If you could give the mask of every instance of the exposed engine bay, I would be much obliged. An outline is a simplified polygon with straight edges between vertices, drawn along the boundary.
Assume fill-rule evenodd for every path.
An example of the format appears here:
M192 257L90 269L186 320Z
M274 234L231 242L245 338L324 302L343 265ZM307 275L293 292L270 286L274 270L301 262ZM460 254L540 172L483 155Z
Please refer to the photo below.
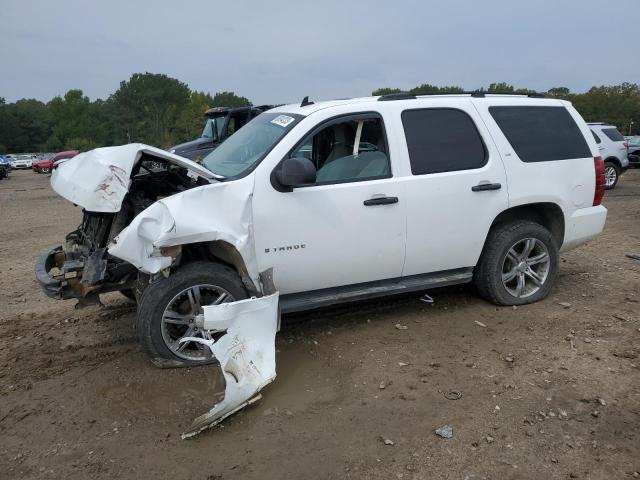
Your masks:
M99 302L98 294L113 291L119 291L131 298L135 296L139 270L130 263L109 254L107 248L117 235L140 213L158 200L201 185L209 184L208 181L194 174L184 167L143 152L138 162L132 168L128 190L124 197L119 212L94 212L83 209L83 219L78 228L67 235L64 245L52 251L37 269L41 266L45 273L60 285L54 290L57 298L78 298L80 306ZM52 289L44 288L51 297ZM105 184L100 184L97 188L106 189Z

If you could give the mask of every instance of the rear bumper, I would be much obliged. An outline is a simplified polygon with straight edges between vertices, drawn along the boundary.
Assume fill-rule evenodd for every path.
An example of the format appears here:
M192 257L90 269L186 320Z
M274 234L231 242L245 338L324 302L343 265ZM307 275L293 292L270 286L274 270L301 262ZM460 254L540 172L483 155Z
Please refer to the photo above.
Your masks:
M586 243L597 237L602 231L606 222L607 210L604 206L600 205L599 206L584 208L576 210L567 220L565 226L565 236L561 251L566 251Z

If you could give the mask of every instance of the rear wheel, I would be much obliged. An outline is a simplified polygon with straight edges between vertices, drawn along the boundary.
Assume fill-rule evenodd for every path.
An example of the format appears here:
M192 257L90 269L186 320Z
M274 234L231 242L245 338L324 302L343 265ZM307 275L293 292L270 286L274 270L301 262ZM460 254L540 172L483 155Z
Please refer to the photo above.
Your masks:
M181 266L167 278L162 279L148 286L139 300L137 316L137 325L139 342L143 348L152 358L168 360L185 365L200 364L212 360L211 353L207 347L197 342L179 343L183 337L196 337L211 339L210 333L195 325L196 315L202 314L204 306L236 301L247 298L247 294L239 276L231 267L211 262L195 262Z
M479 263L474 272L474 282L480 294L486 299L499 305L521 305L535 302L546 297L554 285L558 272L558 248L552 234L541 225L530 221L518 221L494 227L488 237Z
M605 187L607 190L612 189L616 186L620 175L620 167L612 161L606 161L605 164Z

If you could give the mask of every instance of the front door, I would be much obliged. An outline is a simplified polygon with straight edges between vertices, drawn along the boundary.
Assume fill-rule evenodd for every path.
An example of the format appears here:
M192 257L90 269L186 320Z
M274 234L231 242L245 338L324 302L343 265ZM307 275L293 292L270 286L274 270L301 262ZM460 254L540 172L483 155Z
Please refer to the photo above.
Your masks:
M375 113L333 119L314 129L295 146L290 156L308 158L316 165L317 177L315 184L295 189L290 192L280 192L268 181L256 182L253 205L256 253L260 270L274 266L274 280L281 295L397 277L401 275L405 249L405 214L406 202L399 184L393 178L382 118Z

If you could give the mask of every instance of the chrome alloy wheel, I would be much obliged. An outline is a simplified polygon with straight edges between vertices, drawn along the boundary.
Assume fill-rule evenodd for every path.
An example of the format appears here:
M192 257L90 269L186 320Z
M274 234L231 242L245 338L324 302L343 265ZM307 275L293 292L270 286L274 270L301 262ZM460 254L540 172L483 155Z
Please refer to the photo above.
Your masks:
M502 281L505 288L512 296L519 298L525 298L534 294L540 290L547 279L550 269L550 256L547 247L540 240L533 238L527 238L518 241L509 249L503 261L502 272Z
M605 186L607 187L611 187L616 183L617 177L617 172L615 167L611 165L607 165L605 169Z
M210 333L196 325L196 316L203 313L202 306L215 305L234 301L233 296L225 289L215 285L206 284L192 286L178 293L173 298L165 309L162 318L162 326L161 331L164 342L174 355L186 360L207 360L211 358L211 352L206 346L196 342L189 342L179 343L180 339L184 337L196 337L208 339L212 338Z

